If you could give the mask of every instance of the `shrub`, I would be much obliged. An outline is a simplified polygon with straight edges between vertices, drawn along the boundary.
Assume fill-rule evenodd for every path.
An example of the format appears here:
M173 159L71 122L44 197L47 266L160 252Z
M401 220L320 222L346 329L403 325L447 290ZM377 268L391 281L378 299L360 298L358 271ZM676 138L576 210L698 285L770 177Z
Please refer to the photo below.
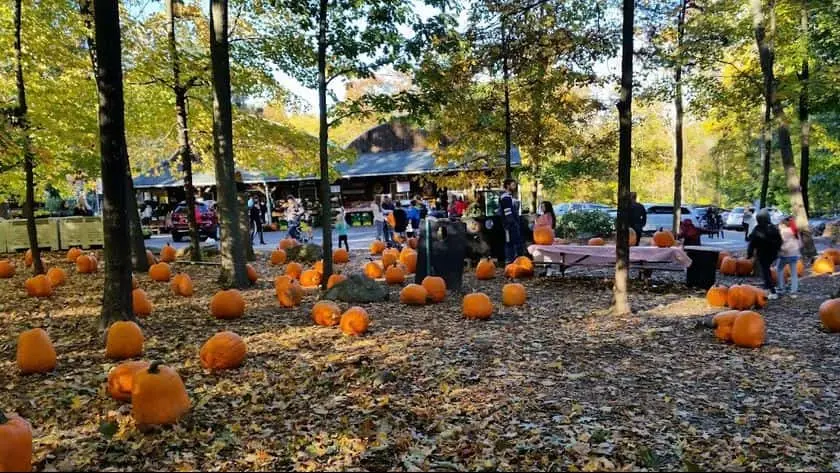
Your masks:
M577 238L608 237L614 234L614 225L613 218L606 213L601 211L583 211L566 213L558 218L556 230L556 235L560 238L564 238L568 239Z

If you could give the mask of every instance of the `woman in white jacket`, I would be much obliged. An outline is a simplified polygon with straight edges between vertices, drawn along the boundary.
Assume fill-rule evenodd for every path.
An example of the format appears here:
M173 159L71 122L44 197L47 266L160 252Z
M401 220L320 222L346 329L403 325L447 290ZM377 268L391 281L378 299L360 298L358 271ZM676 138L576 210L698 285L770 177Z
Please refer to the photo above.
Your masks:
M782 239L782 244L777 265L777 288L780 295L784 293L785 284L784 269L786 265L790 266L791 281L790 292L791 297L796 298L798 290L798 282L797 263L799 259L801 246L797 232L791 221L791 217L788 217L779 224L779 229Z

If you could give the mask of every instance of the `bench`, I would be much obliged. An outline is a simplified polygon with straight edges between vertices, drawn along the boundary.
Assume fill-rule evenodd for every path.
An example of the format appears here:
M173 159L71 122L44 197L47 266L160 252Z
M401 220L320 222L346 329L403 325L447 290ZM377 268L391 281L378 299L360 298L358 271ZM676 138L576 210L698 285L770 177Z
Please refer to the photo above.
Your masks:
M567 269L578 266L595 267L615 267L615 246L556 245L532 245L527 249L533 257L536 266L557 268L564 276ZM630 269L636 269L646 272L655 270L664 271L685 271L691 264L691 258L680 248L630 247Z

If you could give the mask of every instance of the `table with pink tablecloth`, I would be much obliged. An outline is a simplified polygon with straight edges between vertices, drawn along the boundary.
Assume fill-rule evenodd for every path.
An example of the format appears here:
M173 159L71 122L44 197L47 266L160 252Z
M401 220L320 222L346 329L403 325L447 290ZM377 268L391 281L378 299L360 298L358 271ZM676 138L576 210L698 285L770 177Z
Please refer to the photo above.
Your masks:
M527 249L537 263L556 263L565 267L576 266L603 266L616 262L616 246L552 245L531 245ZM687 268L692 265L692 260L681 247L662 248L649 246L645 247L637 246L630 248L630 264L643 265L647 263L680 266Z

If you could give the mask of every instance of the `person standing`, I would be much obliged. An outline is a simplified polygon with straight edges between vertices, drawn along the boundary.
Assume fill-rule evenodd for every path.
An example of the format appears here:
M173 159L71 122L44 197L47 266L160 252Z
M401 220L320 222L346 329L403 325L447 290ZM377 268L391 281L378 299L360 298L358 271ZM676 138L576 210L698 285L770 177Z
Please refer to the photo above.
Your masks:
M779 230L782 240L777 267L777 288L780 295L785 292L785 283L784 268L789 265L791 277L790 294L791 298L796 298L798 291L798 275L797 266L801 249L801 243L798 237L798 233L792 217L788 216L779 224Z
M394 204L389 195L385 195L382 201L381 208L384 220L383 223L383 231L384 241L388 247L391 247L393 243L392 233L394 229L393 214L395 208Z
M747 252L748 258L757 257L764 283L764 288L769 292L768 299L777 299L776 288L772 281L771 270L771 266L778 256L782 245L782 237L777 227L771 223L771 219L769 213L766 209L762 209L756 216L756 225L748 237L749 242ZM794 265L791 272L797 271ZM782 273L781 278L785 277Z
M409 236L413 236L419 233L420 219L420 211L418 208L418 203L412 199L409 206L406 211L407 217L412 229Z
M269 208L265 197L261 195L260 199L259 204L261 214L262 224L267 225L271 223L270 220L271 220Z
M373 216L373 220L376 233L376 240L384 241L384 232L385 218L383 214L380 202L381 202L380 197L376 197L372 203L370 209Z
M407 213L403 207L401 203L397 203L395 209L393 213L394 219L394 228L395 234L399 236L403 242L406 237L406 232L408 225L408 217Z
M522 243L520 225L520 203L513 197L517 190L517 182L512 179L505 179L503 186L505 191L502 195L499 202L499 214L502 218L503 227L506 235L505 242L505 257L507 265L512 263L520 254Z
M636 234L636 239L635 246L638 246L641 240L644 228L647 222L647 212L644 206L637 201L637 195L634 191L629 194L631 199L630 218L630 228L632 228Z
M340 207L335 223L336 232L338 236L338 247L344 244L346 250L349 252L348 229L348 225L346 219L346 215L344 207Z
M260 240L260 244L265 244L264 240L262 220L262 212L259 204L255 203L252 198L248 201L253 203L249 207L249 217L251 229L251 234L250 236L251 242L253 245L254 236L259 232Z
M536 228L541 227L547 227L553 230L556 226L556 216L553 208L550 202L544 200L540 205L541 215L536 219L534 227Z

